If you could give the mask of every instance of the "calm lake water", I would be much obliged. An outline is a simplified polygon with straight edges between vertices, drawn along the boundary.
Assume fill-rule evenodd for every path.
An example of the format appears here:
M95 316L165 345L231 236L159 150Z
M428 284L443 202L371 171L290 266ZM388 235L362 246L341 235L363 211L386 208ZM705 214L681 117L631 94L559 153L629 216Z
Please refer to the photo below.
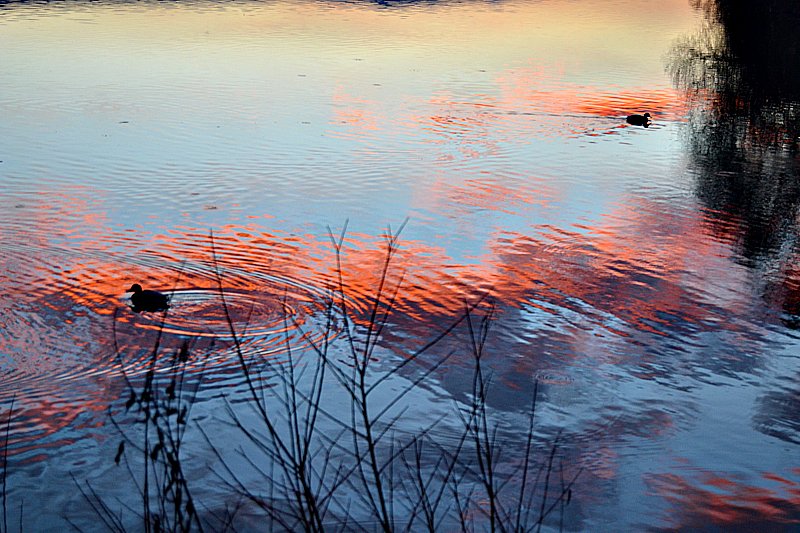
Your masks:
M760 36L742 53L736 26L708 2L629 0L387 3L281 0L273 2L0 3L0 422L10 420L8 443L8 522L30 531L62 531L71 521L88 530L105 530L72 478L122 501L136 496L113 459L120 439L110 415L125 416L126 381L145 372L157 334L168 351L190 340L198 389L192 422L238 446L225 409L248 397L221 303L217 271L245 355L285 363L316 357L310 345L329 339L333 350L344 350L341 330L325 327L326 303L338 276L331 236L346 228L341 281L355 322L363 326L375 301L387 231L403 227L389 280L405 276L373 356L377 371L401 361L456 321L470 301L495 305L484 358L492 373L491 409L511 444L525 437L525 410L537 380L536 436L545 454L558 433L566 473L580 472L560 527L573 531L687 529L790 530L800 524L800 170L796 66L771 42L775 73L759 54ZM470 392L472 361L463 322L435 351L454 354L415 390L397 432L413 432L435 417L447 417L436 433L446 442L459 422L445 416ZM189 443L195 496L211 507L226 504L214 457L197 437ZM134 283L173 294L167 316L132 312L125 289ZM625 115L648 111L653 117L649 128L627 125ZM412 381L435 355L395 376L395 382Z

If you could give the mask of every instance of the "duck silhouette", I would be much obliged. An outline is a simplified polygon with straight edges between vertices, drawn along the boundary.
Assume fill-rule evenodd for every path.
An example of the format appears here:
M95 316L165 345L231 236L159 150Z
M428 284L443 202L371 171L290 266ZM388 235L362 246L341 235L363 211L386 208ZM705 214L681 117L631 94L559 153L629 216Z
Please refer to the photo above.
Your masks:
M626 122L632 125L641 126L647 128L650 124L650 119L651 115L647 112L642 115L634 114L630 115L626 118Z
M143 290L140 284L134 283L126 292L132 293L131 300L134 312L151 311L157 311L166 310L169 306L169 298L165 295L157 291L151 290Z

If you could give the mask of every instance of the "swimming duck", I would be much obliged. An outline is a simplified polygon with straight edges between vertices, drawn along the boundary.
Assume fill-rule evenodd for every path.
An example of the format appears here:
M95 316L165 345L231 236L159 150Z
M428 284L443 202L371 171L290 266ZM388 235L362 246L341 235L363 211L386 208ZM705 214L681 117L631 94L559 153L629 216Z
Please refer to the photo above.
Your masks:
M169 298L165 295L157 291L151 290L143 290L140 284L134 283L126 292L132 293L131 300L134 312L149 311L158 311L167 309L169 306Z
M626 122L633 125L647 127L650 125L650 119L651 115L647 112L643 114L645 115L640 115L636 114L630 115L626 118Z

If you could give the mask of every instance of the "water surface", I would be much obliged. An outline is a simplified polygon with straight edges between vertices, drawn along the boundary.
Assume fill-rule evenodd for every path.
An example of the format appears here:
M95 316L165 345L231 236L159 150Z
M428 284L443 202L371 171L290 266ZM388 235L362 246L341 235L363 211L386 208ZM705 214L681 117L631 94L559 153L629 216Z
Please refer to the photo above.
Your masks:
M539 428L544 437L560 432L571 468L582 468L566 523L567 530L608 531L753 525L787 530L800 521L798 379L800 375L797 120L794 72L784 72L772 93L746 81L759 78L737 45L737 27L713 10L693 9L686 1L548 1L372 4L367 2L3 3L0 7L0 324L0 418L5 421L12 398L9 493L13 510L23 501L26 530L61 530L65 519L92 521L68 474L99 484L113 475L116 438L107 413L125 403L125 376L143 373L159 329L169 350L190 341L204 376L198 416L221 431L219 397L239 398L245 390L219 298L222 290L246 354L285 362L288 345L307 358L309 344L338 336L324 327L328 298L339 282L331 236L346 226L343 285L354 315L366 321L380 275L386 228L404 227L392 271L405 276L376 359L387 365L406 356L456 319L467 302L484 297L497 308L487 350L495 387L490 406L507 419L512 436L525 431L513 425L536 380L540 381ZM467 393L471 359L457 355L430 378L417 399L424 413L444 414ZM132 313L124 291L133 282L173 294L168 316ZM709 75L693 58L716 47L733 51L733 62ZM627 125L625 115L648 110L654 117L649 129ZM32 500L49 502L41 513L29 511ZM463 347L463 338L453 338L441 350Z

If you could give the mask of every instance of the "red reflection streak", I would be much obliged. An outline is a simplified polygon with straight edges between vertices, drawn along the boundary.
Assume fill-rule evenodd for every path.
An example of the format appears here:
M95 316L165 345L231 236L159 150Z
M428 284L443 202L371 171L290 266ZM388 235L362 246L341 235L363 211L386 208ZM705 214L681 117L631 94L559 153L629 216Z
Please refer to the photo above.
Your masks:
M671 87L656 88L646 87L602 87L579 85L565 81L565 72L559 68L534 67L526 69L508 70L494 80L500 94L475 93L468 98L447 93L440 93L431 97L427 105L435 110L431 114L408 117L408 123L430 134L428 142L449 147L467 158L485 157L499 154L502 144L516 140L521 129L531 136L594 136L615 134L628 126L623 119L630 113L650 112L655 123L659 120L683 121L688 113L688 104L679 92ZM453 155L445 152L442 159L453 159ZM525 115L535 115L535 120L527 120ZM526 125L512 124L524 120Z
M673 331L669 316L678 317L678 323L699 323L710 314L703 304L704 295L687 283L687 276L713 268L723 246L705 238L702 223L683 213L643 200L608 214L599 224L576 227L572 231L551 227L539 228L541 235L505 234L486 244L491 253L468 265L455 261L442 248L418 242L401 240L401 247L393 261L384 303L402 277L392 320L405 329L429 339L431 326L439 327L464 310L465 301L485 292L496 298L502 311L529 305L555 315L559 307L573 310L615 335L668 334ZM78 253L61 258L59 268L35 269L40 292L28 295L25 283L11 285L9 297L36 301L50 309L55 318L69 312L76 316L109 316L117 307L125 311L123 291L134 281L162 291L174 286L216 288L215 270L219 268L226 286L259 293L268 275L330 291L337 290L336 262L328 235L295 235L265 231L258 224L225 226L214 231L215 261L209 234L191 227L179 227L157 235L140 232L117 232L103 225L103 218L83 218L83 226L72 229L85 237L71 244ZM355 320L366 324L385 260L385 241L380 237L349 233L343 257L343 290L354 303ZM55 425L46 431L55 431L79 411L105 411L109 399L102 394L91 394L77 404L66 402L46 408L66 411L62 417L29 415ZM70 326L78 337L81 351L91 351L93 346L107 346L111 325L108 321L81 320ZM480 201L487 209L500 210L511 201L527 201L508 188L495 189L470 183L484 195ZM37 250L48 250L47 235L61 234L58 225L70 220L69 214L42 222L48 231L35 231ZM563 336L578 357L596 357L583 347L594 333L576 330ZM516 371L527 376L537 362L530 358L520 358ZM88 374L85 379L107 389L111 381ZM622 321L608 324L604 312ZM36 348L46 354L48 345ZM590 307L575 307L581 301ZM728 307L735 313L734 301Z
M563 68L548 68L540 66L508 71L496 79L503 92L503 107L529 110L556 115L566 115L583 114L597 117L621 119L631 113L650 112L654 119L683 120L689 110L685 100L677 90L670 87L655 89L648 87L597 87L574 84L564 81L565 75Z
M565 71L563 67L557 66L534 65L529 67L509 70L497 77L495 81L503 90L505 102L524 102L529 101L542 102L543 109L551 111L562 112L568 110L566 106L561 105L555 106L559 102L551 96L558 93L548 88L556 84L556 80L563 80L565 76Z
M705 241L701 225L687 217L666 213L657 205L638 205L608 216L609 226L583 226L572 232L554 228L542 228L544 240L514 233L492 244L493 254L472 265L458 265L441 249L420 243L405 241L393 264L394 272L407 271L397 303L398 311L413 319L429 323L463 308L463 296L487 290L505 305L536 304L539 298L569 308L576 298L598 310L619 317L636 330L662 335L670 325L665 316L679 316L681 320L696 323L709 315L697 294L689 293L684 279L687 269L698 272L715 264L701 265L697 261L711 261L720 255L714 244ZM237 288L257 290L262 282L252 273L271 272L284 277L335 287L336 274L333 253L325 237L306 236L298 242L289 242L286 236L261 232L257 226L222 228L216 238L218 268L225 270L237 269L243 274L227 277L225 283ZM112 264L102 266L77 263L71 274L80 292L64 291L77 303L110 313L109 295L118 295L132 279L147 280L150 285L164 289L175 283L175 269L156 270ZM188 267L182 275L182 285L214 287L212 255L209 238L186 228L156 236L153 256L169 266L181 261L199 266L197 272ZM350 234L344 258L344 290L357 301L373 297L386 253L379 238ZM654 241L652 236L662 234L667 226L671 231ZM492 199L487 191L486 205L492 208ZM97 272L111 273L107 278L97 277ZM550 306L538 306L551 314ZM506 205L506 200L499 199L496 205ZM617 335L619 328L608 326Z
M711 474L705 474L698 484L676 474L664 474L652 477L649 482L656 492L672 503L678 511L674 526L680 528L690 528L704 526L713 523L724 527L748 524L755 531L773 524L800 524L800 484L771 473L764 473L763 478L768 481L776 481L783 485L775 490L744 484L738 481Z
M509 272L499 280L497 291L504 294L503 301L513 301L543 285L556 290L549 295L567 306L566 298L578 298L598 309L623 319L638 331L663 334L663 326L668 326L664 315L678 315L682 320L697 323L707 317L709 312L697 294L686 292L693 288L686 284L687 271L700 272L715 266L713 261L719 254L714 243L707 242L699 224L690 218L664 211L660 206L633 205L620 212L609 214L606 218L614 225L606 227L583 227L587 234L553 229L549 236L554 246L519 234L497 249L498 264ZM614 221L626 221L624 226Z
M11 432L8 444L8 452L11 456L49 448L55 449L73 443L71 439L61 439L46 443L41 441L42 437L54 434L63 428L75 425L80 418L83 422L79 426L83 428L99 427L104 424L103 418L114 395L113 388L109 389L110 384L94 377L91 392L81 396L80 401L73 398L60 398L59 387L67 387L66 383L59 383L57 388L49 392L46 398L38 395L34 398L26 397L24 392L17 392L13 412L8 413L9 402L0 413L0 418L4 423L11 415ZM36 458L29 458L33 462Z
M584 455L582 459L589 465L591 465L591 475L596 478L608 480L617 478L619 456L618 452L609 446L600 446L591 452Z
M582 96L578 97L574 109L579 112L602 117L617 118L626 116L631 113L648 111L653 116L653 120L663 119L676 120L683 120L689 109L676 91L667 89L659 90L640 88L627 88L626 92L614 95L603 95L598 90L596 95Z
M338 87L336 92L333 96L333 116L330 122L334 130L334 135L351 137L357 139L365 139L372 138L377 131L381 129L380 124L386 124L388 117L380 111L381 107L379 103L353 96L344 92L343 87ZM340 126L346 126L347 134L339 132Z
M507 139L509 134L503 123L509 119L496 112L496 106L491 97L482 94L474 95L474 101L457 100L452 94L440 94L430 98L429 105L437 110L434 115L413 117L411 120L419 124L420 129L434 135L428 141L434 144L453 145L464 157L471 158L494 155L498 153L499 143Z
M552 201L558 197L558 192L542 180L538 179L533 176L509 176L505 178L499 178L487 173L482 173L481 177L465 179L462 183L455 184L444 181L435 181L428 187L425 195L419 198L418 204L436 212L451 212L449 216L458 217L462 214L472 214L475 208L486 209L497 213L515 214L525 207L534 206L544 209L550 208Z

